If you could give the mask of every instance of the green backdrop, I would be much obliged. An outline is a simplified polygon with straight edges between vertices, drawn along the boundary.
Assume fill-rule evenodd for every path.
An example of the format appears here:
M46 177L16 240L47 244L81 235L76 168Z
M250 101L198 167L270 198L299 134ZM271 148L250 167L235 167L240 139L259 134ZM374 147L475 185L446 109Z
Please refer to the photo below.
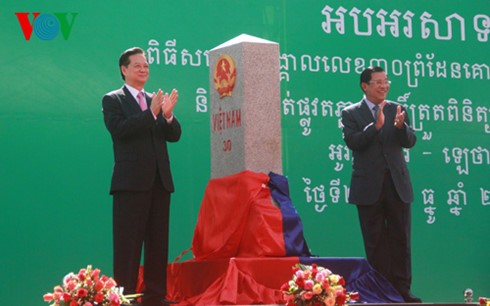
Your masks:
M110 137L102 122L101 99L105 93L122 85L117 64L119 54L128 47L141 46L152 54L151 77L146 87L148 91L179 89L179 101L175 112L184 127L181 141L169 146L176 187L172 202L170 256L172 260L190 246L201 200L210 172L207 52L216 46L243 33L280 43L284 175L288 175L293 201L304 223L306 238L313 253L325 257L360 257L364 254L355 206L346 204L350 173L351 155L342 140L339 125L340 109L363 98L357 79L362 68L379 63L385 67L392 82L389 98L406 105L418 136L418 144L406 154L413 180L415 196L413 207L413 291L427 302L463 302L463 290L473 288L476 297L490 295L489 227L490 205L489 159L490 141L489 61L490 3L486 0L462 1L342 1L256 0L120 1L0 0L0 65L1 69L0 98L2 109L0 116L1 161L0 190L1 209L0 220L0 297L4 305L47 305L41 298L68 273L90 264L112 276L111 199L108 193L113 160Z

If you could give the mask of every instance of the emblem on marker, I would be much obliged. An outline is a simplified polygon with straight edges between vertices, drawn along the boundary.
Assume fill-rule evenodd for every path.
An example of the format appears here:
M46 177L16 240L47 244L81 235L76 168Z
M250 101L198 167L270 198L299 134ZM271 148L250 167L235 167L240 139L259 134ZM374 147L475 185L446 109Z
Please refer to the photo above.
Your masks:
M232 96L232 92L235 84L236 78L236 71L234 62L232 58L226 54L222 54L218 59L215 65L214 70L214 81L215 87L221 99L226 96Z

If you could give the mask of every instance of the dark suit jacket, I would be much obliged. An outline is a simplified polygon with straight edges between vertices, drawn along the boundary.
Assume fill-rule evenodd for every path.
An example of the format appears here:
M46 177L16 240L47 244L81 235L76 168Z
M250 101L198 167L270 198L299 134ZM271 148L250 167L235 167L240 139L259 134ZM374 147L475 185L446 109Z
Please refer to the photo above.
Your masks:
M394 120L399 103L389 102L384 106L385 124L378 132L374 124L374 119L370 109L363 100L346 108L342 112L343 138L348 147L352 150L353 158L353 168L349 198L349 202L358 205L369 205L375 203L379 198L382 188L385 171L389 170L400 199L406 203L411 203L413 199L412 185L402 148L410 148L415 145L416 137L413 130L410 126L408 115L405 116L405 123L403 129L397 129L394 125Z
M174 192L174 187L170 167L170 162L166 143L178 141L181 135L181 126L175 116L169 125L160 113L155 120L149 106L151 102L151 98L147 96L148 109L142 112L140 107L125 85L122 88L111 92L105 95L102 102L104 119L105 124L111 135L113 141L114 165L110 193L121 191L143 191L148 190L153 186L157 169L160 175L163 187L169 192Z

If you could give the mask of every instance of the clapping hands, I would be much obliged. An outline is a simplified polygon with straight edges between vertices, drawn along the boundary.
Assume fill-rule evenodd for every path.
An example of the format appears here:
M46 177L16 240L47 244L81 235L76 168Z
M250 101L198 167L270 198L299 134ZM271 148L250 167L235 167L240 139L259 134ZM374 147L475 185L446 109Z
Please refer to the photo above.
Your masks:
M178 98L178 91L174 88L170 94L165 93L160 89L156 92L158 93L153 93L150 107L155 117L162 112L162 115L167 119L172 117L173 110L177 102Z

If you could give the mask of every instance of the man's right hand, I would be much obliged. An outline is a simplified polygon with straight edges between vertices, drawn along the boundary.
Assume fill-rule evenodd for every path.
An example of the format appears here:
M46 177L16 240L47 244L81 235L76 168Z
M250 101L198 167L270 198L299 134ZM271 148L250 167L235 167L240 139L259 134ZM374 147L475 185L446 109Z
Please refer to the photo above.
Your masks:
M383 111L385 104L386 106L386 101L384 101L379 104L379 109L378 111L375 125L377 130L381 129L383 126L385 122L385 116Z

